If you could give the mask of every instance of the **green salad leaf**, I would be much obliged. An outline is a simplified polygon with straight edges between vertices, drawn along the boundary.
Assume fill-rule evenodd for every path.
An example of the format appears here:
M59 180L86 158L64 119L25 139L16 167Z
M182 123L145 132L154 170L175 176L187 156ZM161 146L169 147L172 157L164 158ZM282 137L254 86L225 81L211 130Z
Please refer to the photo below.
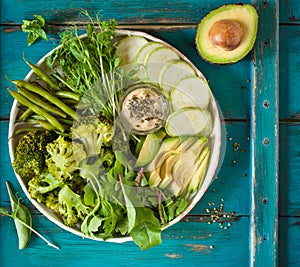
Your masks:
M134 242L143 250L145 250L157 245L161 243L162 242L161 235L161 225L159 221L151 209L144 207L137 207L136 210L136 219L135 226L130 233L131 237L132 237Z

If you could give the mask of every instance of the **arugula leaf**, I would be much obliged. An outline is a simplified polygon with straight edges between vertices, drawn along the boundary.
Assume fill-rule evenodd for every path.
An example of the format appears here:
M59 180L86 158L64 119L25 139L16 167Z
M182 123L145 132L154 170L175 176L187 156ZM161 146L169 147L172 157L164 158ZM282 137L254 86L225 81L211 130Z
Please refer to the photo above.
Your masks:
M31 20L23 20L22 29L23 32L28 32L28 36L27 40L28 46L32 45L35 42L40 38L45 39L43 40L48 41L48 38L45 31L44 32L45 21L43 17L39 15L35 15L33 16L37 19Z

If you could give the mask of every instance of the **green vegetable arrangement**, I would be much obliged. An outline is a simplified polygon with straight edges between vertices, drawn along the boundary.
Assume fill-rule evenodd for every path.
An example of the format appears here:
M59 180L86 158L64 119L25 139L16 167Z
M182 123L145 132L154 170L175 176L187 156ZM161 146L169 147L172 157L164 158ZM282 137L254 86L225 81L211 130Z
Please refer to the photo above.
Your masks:
M30 196L56 213L67 226L79 229L86 237L106 239L118 237L131 236L134 242L144 250L161 243L161 229L186 209L191 195L202 182L197 179L192 188L186 184L175 194L173 189L168 187L166 180L163 186L158 186L159 181L154 171L147 169L158 158L153 155L152 159L143 159L148 156L149 145L154 139L157 152L168 155L171 149L178 157L182 152L178 144L173 142L164 129L148 136L128 134L117 120L118 104L123 93L131 84L140 83L136 69L132 69L129 73L120 68L121 59L117 52L116 24L115 20L107 21L93 20L87 13L83 12L90 20L84 37L80 36L76 26L61 33L61 44L45 61L47 65L41 68L24 59L31 68L36 78L30 81L12 80L18 90L8 90L19 103L20 115L15 123L27 126L15 131L13 137L21 135L15 150L13 168L27 184ZM203 160L198 176L203 179L207 167L209 156L208 148L203 149L208 139L189 138L185 148L198 147L192 156ZM168 174L167 163L163 171ZM153 140L148 138L155 136Z

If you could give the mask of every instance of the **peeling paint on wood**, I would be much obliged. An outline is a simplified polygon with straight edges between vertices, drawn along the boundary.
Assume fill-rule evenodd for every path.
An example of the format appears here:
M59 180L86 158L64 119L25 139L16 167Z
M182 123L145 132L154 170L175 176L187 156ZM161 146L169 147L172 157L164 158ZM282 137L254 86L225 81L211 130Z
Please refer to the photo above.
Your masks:
M183 255L178 253L166 253L165 256L171 259L178 259L183 258Z
M191 250L195 252L199 252L201 253L206 254L210 253L210 251L213 247L211 246L199 244L186 244L186 248L187 247Z

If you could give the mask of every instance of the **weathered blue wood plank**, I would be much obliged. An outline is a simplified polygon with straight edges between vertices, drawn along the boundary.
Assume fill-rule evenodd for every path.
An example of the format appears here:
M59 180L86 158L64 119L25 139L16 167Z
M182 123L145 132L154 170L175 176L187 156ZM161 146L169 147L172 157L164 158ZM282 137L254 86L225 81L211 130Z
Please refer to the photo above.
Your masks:
M299 32L300 30L300 26L285 26L280 26L280 43L279 41L280 47L280 76L279 83L280 89L279 93L280 105L280 118L283 119L293 118L296 119L300 117L300 79L299 81L300 73L300 36Z
M94 0L86 1L75 1L69 0L57 2L44 0L40 1L12 0L2 0L1 22L10 23L22 23L22 19L31 19L34 14L39 14L43 16L52 23L60 24L78 20L78 9L81 8L88 10L91 14L100 11L103 18L115 18L123 24L169 24L167 23L183 24L198 23L203 16L207 14L210 10L227 3L233 3L229 0L207 0L197 1L193 0L181 1L170 1L166 0L160 1L145 1L141 0L125 1L98 1ZM251 3L252 1L242 1Z
M11 167L8 149L8 142L7 144L8 136L8 122L6 121L0 121L0 174L0 206L7 206L8 204L7 190L6 188L5 181L8 180L13 181L14 184L17 184L12 167ZM24 194L21 195L24 196Z
M300 217L293 218L287 217L281 217L279 221L279 245L278 262L278 266L299 267L300 244L299 242L300 238Z
M300 191L300 145L300 123L299 122L295 123L280 123L280 146L279 177L279 186L281 194L279 200L279 215L284 216L300 216L300 197L299 199Z
M300 8L299 1L297 0L291 0L287 1L285 0L281 0L279 1L280 13L280 23L289 24L299 24L300 22Z
M14 234L14 226L12 221L8 218L0 218L1 252L0 251L1 262L1 267L20 266L26 267L39 266L50 266L54 265L58 267L91 266L154 266L182 266L183 264L187 266L248 266L249 250L247 250L248 240L249 217L243 217L226 230L222 229L216 224L208 225L204 222L181 222L163 232L163 244L143 252L132 242L122 244L104 243L82 238L66 233L44 218L40 216L34 216L33 223L37 229L45 235L53 242L61 246L59 251L46 246L42 241L34 237L28 248L22 251L17 249L17 240ZM240 249L237 253L237 248L246 248Z
M263 266L268 258L268 266L277 266L277 233L278 229L277 220L278 212L277 208L278 196L278 100L278 1L257 1L258 8L260 16L259 21L259 25L264 25L258 28L258 36L255 48L255 66L254 71L255 81L253 85L251 97L251 200L251 239L250 243L251 247L251 266Z

